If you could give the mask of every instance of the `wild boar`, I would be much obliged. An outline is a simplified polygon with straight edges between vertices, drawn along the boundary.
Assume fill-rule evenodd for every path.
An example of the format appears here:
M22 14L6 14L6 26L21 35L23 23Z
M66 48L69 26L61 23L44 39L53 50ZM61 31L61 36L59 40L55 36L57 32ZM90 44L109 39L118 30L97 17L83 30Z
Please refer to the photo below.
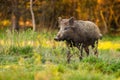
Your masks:
M86 52L88 57L89 53L89 48L87 47L91 46L93 46L91 47L95 50L94 53L97 57L98 55L97 47L98 43L98 40L102 38L102 34L101 34L99 29L97 25L90 21L76 20L72 17L69 19L62 19L60 16L58 20L60 30L59 31L57 34L57 35L54 39L54 40L59 41L66 41L68 48L72 47L76 47L78 48L80 52L79 57L79 59L82 59L83 55L82 56L83 50L83 48ZM70 59L72 55L70 54L70 50L67 55L67 61L70 62Z

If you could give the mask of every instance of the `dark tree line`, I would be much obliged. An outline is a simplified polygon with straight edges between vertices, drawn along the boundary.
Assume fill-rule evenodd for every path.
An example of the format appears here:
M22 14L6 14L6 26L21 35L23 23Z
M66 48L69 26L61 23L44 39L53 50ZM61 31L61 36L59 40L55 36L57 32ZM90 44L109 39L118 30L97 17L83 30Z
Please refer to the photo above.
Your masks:
M64 18L68 18L72 16L73 16L77 19L88 20L90 20L94 22L99 26L103 33L112 32L120 32L120 9L120 0L31 0L33 1L32 6L32 7L35 17L36 30L38 30L42 28L40 27L52 28L50 29L57 28L57 18L60 16ZM32 19L30 9L30 0L0 0L0 21L2 21L6 19L10 21L11 23L11 27L16 30L18 30L22 27L26 28L27 27L31 27L33 26L29 23L32 23ZM24 23L21 26L20 22Z

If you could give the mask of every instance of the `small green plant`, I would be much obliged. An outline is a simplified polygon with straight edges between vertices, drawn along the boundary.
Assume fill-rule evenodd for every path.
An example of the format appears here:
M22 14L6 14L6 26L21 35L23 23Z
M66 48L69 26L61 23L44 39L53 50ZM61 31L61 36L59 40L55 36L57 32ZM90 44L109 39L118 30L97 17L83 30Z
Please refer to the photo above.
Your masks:
M116 50L120 52L120 48L119 48Z
M61 64L59 65L58 66L58 72L64 73L65 71L65 66Z

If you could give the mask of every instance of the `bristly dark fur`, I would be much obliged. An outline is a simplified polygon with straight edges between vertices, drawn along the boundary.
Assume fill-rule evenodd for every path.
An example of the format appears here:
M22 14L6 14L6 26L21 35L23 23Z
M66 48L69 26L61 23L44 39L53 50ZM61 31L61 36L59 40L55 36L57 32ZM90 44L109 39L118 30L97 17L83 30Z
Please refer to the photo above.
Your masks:
M94 54L98 56L97 46L98 44L98 40L101 39L102 35L100 32L100 31L96 24L92 23L94 22L79 20L74 20L73 16L72 18L68 19L65 19L59 18L58 22L59 20L59 25L60 29L56 37L55 38L56 41L64 41L64 39L67 43L68 48L69 47L73 47L73 46L78 48L80 51L79 58L82 59L82 56L83 48L86 52L88 56L89 54L89 48L87 47L92 46L92 48L95 48ZM70 61L70 57L66 57L68 58L68 62ZM70 54L71 53L67 54L70 55Z

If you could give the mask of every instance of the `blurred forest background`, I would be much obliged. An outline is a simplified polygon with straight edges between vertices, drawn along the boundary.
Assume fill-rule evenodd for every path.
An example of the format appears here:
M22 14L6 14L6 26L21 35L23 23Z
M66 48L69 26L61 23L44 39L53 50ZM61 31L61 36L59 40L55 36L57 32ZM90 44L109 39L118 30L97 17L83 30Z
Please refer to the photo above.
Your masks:
M94 22L98 25L101 30L101 31L103 34L110 33L120 33L120 0L33 0L32 5L33 11L35 18L36 30L40 30L43 28L52 29L56 29L58 24L57 21L58 17L60 16L64 18L68 18L72 16L73 16L77 19L85 20L89 20ZM7 28L19 30L22 29L32 28L32 19L30 11L30 0L0 0L0 29L5 29Z
M0 0L0 80L120 80L120 0ZM84 56L83 60L79 61L78 54L79 56L79 50L76 48L71 48L70 51L72 55L70 64L66 63L67 54L65 53L69 53L68 48L64 41L58 42L53 39L56 35L58 30L58 17L67 18L74 17L75 19L86 20L92 21L97 24L101 31L104 36L101 41L100 39L99 42L98 49L99 55L97 59L94 55L92 47L89 47L90 56L87 57L84 50L83 52L83 56Z

